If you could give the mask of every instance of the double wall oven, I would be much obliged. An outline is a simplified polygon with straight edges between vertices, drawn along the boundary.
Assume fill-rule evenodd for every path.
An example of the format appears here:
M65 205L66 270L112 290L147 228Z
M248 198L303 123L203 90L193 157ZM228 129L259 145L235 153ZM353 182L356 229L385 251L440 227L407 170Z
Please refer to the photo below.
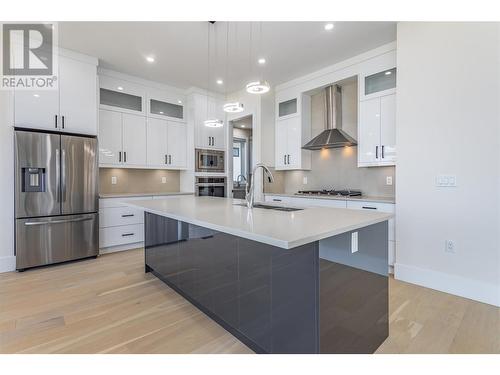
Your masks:
M196 177L195 188L195 194L198 196L205 196L226 197L226 177L219 175L225 173L225 152L218 150L196 149L195 172L202 173L205 175ZM215 175L211 175L212 172Z

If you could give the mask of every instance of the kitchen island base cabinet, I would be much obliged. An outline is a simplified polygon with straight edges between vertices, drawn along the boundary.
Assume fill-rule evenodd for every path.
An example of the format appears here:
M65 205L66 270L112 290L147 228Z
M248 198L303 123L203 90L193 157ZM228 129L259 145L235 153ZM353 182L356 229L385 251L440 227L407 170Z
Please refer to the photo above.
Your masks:
M387 263L387 221L358 229L359 252L351 254L350 232L289 249L285 249L146 212L145 217L145 271L154 274L257 353L373 353L388 335L388 286L387 269L380 266Z

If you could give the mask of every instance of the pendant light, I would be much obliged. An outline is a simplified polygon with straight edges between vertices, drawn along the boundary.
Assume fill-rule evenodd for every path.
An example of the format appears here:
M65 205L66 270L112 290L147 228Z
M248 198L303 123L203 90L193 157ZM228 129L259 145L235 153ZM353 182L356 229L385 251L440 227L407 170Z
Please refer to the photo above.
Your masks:
M241 103L237 101L233 102L228 102L223 105L223 108L224 112L231 113L238 113L244 111L244 105ZM229 54L229 22L227 22L226 33L226 55L225 76L226 84L228 81L228 76ZM226 85L226 99L227 97L227 83Z
M261 79L251 82L246 85L246 92L253 94L262 94L266 93L270 91L270 87L269 83L265 80L261 78ZM251 22L250 24L250 48L249 55L250 67L250 71L252 71L252 65L253 67L252 58L252 48L253 44L252 31L253 27ZM259 33L259 48L262 49L262 22L260 22L259 27L260 28Z
M214 128L223 127L224 124L222 120L215 118L209 118L209 108L210 102L209 98L210 88L210 71L211 51L210 47L211 43L210 33L211 29L215 23L215 21L209 21L208 24L208 34L207 32L208 37L207 52L208 50L207 61L208 68L207 75L207 108L206 119L204 122L204 126Z

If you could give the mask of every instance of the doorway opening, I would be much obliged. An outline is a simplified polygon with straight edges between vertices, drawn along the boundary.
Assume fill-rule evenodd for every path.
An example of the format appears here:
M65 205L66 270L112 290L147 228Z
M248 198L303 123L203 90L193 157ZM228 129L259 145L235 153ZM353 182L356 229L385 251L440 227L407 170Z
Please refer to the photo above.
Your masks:
M244 199L245 197L246 186L251 183L252 175L251 176L252 156L252 114L239 119L231 121L232 127L232 164L233 198L240 199Z

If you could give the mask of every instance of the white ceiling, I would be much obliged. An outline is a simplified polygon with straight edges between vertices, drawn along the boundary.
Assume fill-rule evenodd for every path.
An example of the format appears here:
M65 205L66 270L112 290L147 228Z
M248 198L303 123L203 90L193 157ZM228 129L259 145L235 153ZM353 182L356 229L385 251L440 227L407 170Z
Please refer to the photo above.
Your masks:
M259 78L264 78L273 86L343 60L396 39L396 24L392 22L336 22L333 31L324 31L324 22L229 22L229 56L226 75L226 42L227 22L216 22L211 29L211 63L210 80L208 80L208 22L60 22L59 27L59 42L62 47L98 57L102 67L182 88L195 86L221 92L232 92L242 89L247 82ZM262 67L257 64L258 57L265 57L267 62ZM145 56L154 56L155 63L146 63ZM224 80L223 86L214 83L219 77ZM252 57L250 58L250 45L252 45ZM252 31L252 43L250 43L250 31Z

